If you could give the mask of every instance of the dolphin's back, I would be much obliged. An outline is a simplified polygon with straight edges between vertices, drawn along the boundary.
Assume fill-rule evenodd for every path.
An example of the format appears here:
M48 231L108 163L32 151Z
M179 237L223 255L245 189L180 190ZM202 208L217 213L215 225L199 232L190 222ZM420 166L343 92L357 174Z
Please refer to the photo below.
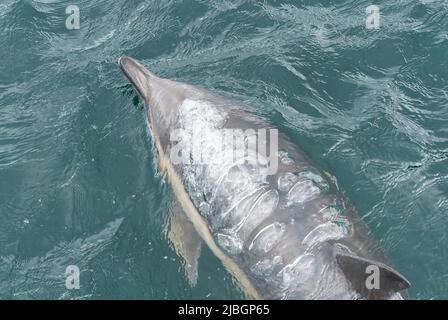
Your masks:
M407 280L397 272L385 264L385 260L369 233L331 177L320 170L284 135L278 134L278 149L268 157L278 165L274 173L268 173L268 162L258 161L246 161L248 143L235 144L235 140L223 139L223 133L232 130L234 135L242 134L245 143L252 138L248 132L255 133L272 128L269 124L258 117L244 111L244 107L191 86L158 78L148 72L146 84L138 90L148 106L149 121L160 153L167 156L189 199L207 225L207 230L221 250L243 271L245 282L249 281L262 297L273 299L317 299L390 298L399 290L409 287ZM383 286L373 291L365 290L366 268L371 262L380 269ZM273 141L266 139L266 150L270 149ZM128 78L132 78L132 72L123 68Z
M336 252L380 258L375 243L368 238L361 240L357 238L357 227L360 223L349 205L329 177L315 167L284 135L280 135L277 155L278 169L275 174L267 175L263 164L240 161L233 154L248 155L233 149L239 148L233 144L223 147L219 135L215 136L215 130L238 129L242 132L250 128L254 131L268 129L270 125L254 116L243 112L232 104L215 101L185 99L179 107L178 127L191 135L190 147L208 156L206 162L194 161L178 165L177 169L192 201L208 224L218 245L239 264L265 298L280 299L320 299L324 298L349 299L361 297L353 288L334 257ZM223 153L216 152L219 147L224 149ZM242 149L248 145L240 145Z

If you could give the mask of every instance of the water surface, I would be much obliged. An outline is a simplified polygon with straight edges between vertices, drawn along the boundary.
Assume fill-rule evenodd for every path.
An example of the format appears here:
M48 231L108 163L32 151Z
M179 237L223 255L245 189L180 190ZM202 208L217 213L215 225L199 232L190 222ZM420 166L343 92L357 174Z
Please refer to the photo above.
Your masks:
M413 299L439 299L448 297L448 88L448 3L436 0L376 1L381 10L380 30L367 30L365 24L367 1L343 1L153 0L77 1L81 14L81 30L68 31L65 26L65 8L71 1L45 0L2 0L0 4L0 186L0 298L27 299L103 299L107 298L180 299L237 299L245 297L227 272L207 248L200 257L198 286L191 288L183 275L182 263L167 240L166 225L172 194L163 177L157 174L151 138L145 126L143 106L115 63L121 54L135 57L161 76L190 83L245 102L255 111L278 126L320 166L337 177L340 188L348 195L392 262L414 284L409 293ZM74 264L81 269L81 290L65 289L65 267Z

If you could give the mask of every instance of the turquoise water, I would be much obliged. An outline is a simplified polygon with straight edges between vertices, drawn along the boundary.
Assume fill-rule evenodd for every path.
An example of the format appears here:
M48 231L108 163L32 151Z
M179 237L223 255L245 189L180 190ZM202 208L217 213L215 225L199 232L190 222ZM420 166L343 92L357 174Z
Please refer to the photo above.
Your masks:
M159 75L193 84L244 101L259 114L273 122L307 153L317 164L337 177L340 188L348 195L392 262L414 284L408 295L415 299L448 299L448 5L444 0L375 1L380 8L380 29L368 30L365 25L367 1L246 1L213 0L179 1L79 0L81 23L80 30L67 31L65 9L72 1L44 0L2 0L0 6L0 299L102 299L106 298L181 299L236 299L245 297L218 260L205 248L200 259L198 285L192 289L183 274L182 263L167 240L166 229L167 213L173 194L162 177L157 175L151 139L145 125L143 106L115 63L122 54L137 58ZM64 272L68 265L80 266L80 290L66 290Z

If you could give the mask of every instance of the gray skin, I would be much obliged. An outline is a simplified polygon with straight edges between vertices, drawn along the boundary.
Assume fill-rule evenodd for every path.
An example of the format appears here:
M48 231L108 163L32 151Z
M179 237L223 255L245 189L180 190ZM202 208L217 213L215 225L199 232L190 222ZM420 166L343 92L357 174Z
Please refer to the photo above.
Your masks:
M171 164L189 199L207 226L208 231L217 245L240 269L233 273L237 279L244 276L255 290L258 298L275 299L401 299L403 295L397 292L410 287L409 282L400 274L386 264L386 259L346 198L338 189L334 178L319 169L283 133L278 135L278 152L270 157L277 157L278 169L274 174L266 174L266 164L233 162L220 154L213 158L216 141L210 131L216 129L267 129L272 127L266 121L248 112L239 103L225 99L193 86L157 77L138 62L128 57L121 57L118 62L122 71L131 82L147 107L148 121L159 155L170 155L177 143L170 136L177 128L187 132L195 131L200 133L190 144L199 146L202 151L210 152L213 163L187 161ZM379 278L379 287L366 287L366 281L372 283L369 266L377 267Z

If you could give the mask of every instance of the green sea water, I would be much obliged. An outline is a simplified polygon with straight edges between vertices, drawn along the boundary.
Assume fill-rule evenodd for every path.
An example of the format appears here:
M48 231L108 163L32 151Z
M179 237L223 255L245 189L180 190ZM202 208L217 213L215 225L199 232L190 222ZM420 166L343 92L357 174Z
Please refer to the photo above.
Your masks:
M332 173L373 233L393 265L411 281L410 297L414 299L448 299L448 2L433 0L382 1L346 0L305 1L195 0L76 0L0 0L0 299L237 299L245 298L233 279L209 250L204 248L200 259L198 284L192 289L184 275L181 261L167 239L167 214L173 195L163 176L157 174L155 158L142 104L115 63L120 55L133 56L161 76L189 83L244 102L283 131L323 169ZM76 4L80 10L80 30L66 29L66 6ZM70 264L80 268L80 290L67 290L65 272ZM373 3L381 9L379 29L366 29L366 8Z

